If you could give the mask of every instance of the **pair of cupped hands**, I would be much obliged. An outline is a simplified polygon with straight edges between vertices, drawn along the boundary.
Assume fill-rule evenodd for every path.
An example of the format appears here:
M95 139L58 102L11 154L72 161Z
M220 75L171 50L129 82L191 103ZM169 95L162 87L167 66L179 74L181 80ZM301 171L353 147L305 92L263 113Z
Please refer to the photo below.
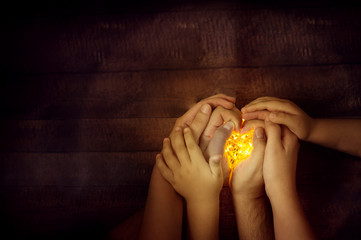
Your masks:
M242 127L242 112L246 111L246 107L241 111L235 107L235 98L223 94L219 94L202 100L196 104L181 117L177 119L169 137L164 139L162 152L156 156L156 164L162 176L172 185L175 190L188 201L197 202L206 202L210 199L218 198L223 185L230 184L231 193L245 199L256 199L262 197L266 194L270 197L277 195L277 191L281 191L295 185L298 148L299 148L298 139L288 128L271 122L267 116L261 120L256 118L245 121ZM253 139L253 150L251 156L236 166L229 181L230 170L227 159L224 155L224 148L226 141L234 130L244 132L255 128ZM263 115L267 115L267 112L263 111Z

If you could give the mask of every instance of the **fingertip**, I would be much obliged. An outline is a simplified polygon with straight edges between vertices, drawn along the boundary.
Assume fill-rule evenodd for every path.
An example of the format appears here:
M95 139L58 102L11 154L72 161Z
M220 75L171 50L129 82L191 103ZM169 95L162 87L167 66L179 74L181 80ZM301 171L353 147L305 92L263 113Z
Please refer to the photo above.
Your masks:
M159 168L161 168L162 164L162 158L161 154L157 154L156 157L156 166Z
M236 132L240 132L241 128L242 127L238 124L236 124L234 129Z
M223 156L223 155L218 154L218 155L211 156L209 160L209 162L216 164L219 164Z
M240 134L243 134L249 131L250 129L246 126L245 126L240 130Z
M272 112L269 114L269 120L273 120L276 119L277 116L276 113Z
M256 139L265 139L265 135L264 130L263 128L256 128L254 132L254 135Z
M170 139L168 138L164 138L163 141L163 143L166 143L170 141Z
M211 106L208 104L204 104L203 106L202 104L201 111L202 112L205 114L208 114L211 110Z
M186 134L190 132L190 128L186 127L184 130L185 135Z
M228 122L223 125L223 128L227 129L229 131L234 129L235 124L231 121Z

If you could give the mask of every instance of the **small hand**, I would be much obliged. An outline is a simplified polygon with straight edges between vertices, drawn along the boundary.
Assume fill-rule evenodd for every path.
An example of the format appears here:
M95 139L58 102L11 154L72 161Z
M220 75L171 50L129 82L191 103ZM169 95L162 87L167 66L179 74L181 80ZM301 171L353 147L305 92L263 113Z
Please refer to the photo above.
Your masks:
M186 199L187 203L204 203L219 198L219 194L223 184L222 173L220 163L220 156L215 156L211 157L208 164L205 159L201 150L195 140L191 130L188 128L184 128L184 136L181 129L177 128L174 133L172 144L169 139L165 139L164 142L162 154L157 155L157 165L164 178L173 186L176 191Z
M265 126L267 137L267 141L263 166L263 175L265 183L265 187L267 194L270 199L290 191L296 191L296 176L297 158L299 146L298 139L287 127L278 125L266 120L265 122Z
M316 122L294 103L288 100L271 97L262 97L253 101L242 108L243 117L245 120L258 119L264 120L268 117L271 122L284 125L288 127L288 128L302 140L307 140L310 135Z

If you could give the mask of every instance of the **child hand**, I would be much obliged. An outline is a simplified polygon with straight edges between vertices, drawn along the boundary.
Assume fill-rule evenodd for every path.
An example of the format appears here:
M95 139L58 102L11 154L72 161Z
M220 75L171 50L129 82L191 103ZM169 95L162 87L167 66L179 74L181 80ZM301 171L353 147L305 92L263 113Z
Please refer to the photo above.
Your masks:
M271 122L284 125L288 127L299 139L304 140L308 139L315 124L315 120L310 117L301 109L297 105L292 102L288 100L271 97L262 97L253 101L242 108L243 118L246 120L256 119L260 119L264 120L268 117Z
M222 156L214 156L209 159L209 165L206 161L201 150L195 140L190 128L184 128L184 136L181 128L176 128L171 142L167 137L164 141L162 154L157 155L156 159L158 168L165 179L173 186L176 191L186 199L187 203L206 203L210 201L216 200L218 201L223 182L221 167L220 162Z
M297 158L299 146L298 139L287 127L278 125L266 120L265 122L265 126L267 137L263 167L263 174L266 192L271 201L275 197L280 196L290 192L294 193L296 190L296 176Z

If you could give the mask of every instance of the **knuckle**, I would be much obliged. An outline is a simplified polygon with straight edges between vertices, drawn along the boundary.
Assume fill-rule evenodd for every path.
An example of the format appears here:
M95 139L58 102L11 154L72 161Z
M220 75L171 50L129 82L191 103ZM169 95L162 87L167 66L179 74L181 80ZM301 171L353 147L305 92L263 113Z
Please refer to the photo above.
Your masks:
M183 147L184 146L184 142L182 141L180 141L182 140L178 138L176 139L175 139L173 147L176 149L179 149Z
M192 151L193 150L197 149L198 144L197 146L194 142L188 142L187 145L188 150Z
M222 106L217 106L214 111L217 112L221 112L225 110Z

